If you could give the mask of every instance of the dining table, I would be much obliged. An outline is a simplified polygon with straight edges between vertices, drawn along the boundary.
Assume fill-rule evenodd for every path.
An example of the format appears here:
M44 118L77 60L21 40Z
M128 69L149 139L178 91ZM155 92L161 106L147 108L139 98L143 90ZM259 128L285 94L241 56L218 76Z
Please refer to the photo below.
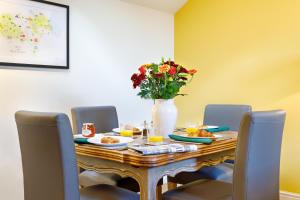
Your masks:
M194 172L205 166L209 166L216 165L230 159L234 159L235 151L237 143L237 137L223 137L225 138L214 141L210 144L192 143L197 146L197 150L187 152L167 153L152 155L143 155L140 153L127 149L118 150L103 148L103 147L91 144L75 144L78 166L85 170L92 170L101 173L114 173L119 175L122 177L130 177L134 179L138 182L140 189L140 200L155 200L161 197L157 192L157 186L159 181L166 176L175 177L175 175L181 172ZM232 131L223 131L218 134L231 135L237 135L237 133ZM169 143L173 143L186 144L188 143L165 139Z

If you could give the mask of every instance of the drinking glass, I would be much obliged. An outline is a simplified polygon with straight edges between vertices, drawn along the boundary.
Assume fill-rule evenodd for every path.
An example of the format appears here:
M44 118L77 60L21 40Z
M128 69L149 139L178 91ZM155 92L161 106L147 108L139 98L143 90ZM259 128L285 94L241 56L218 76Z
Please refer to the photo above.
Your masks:
M120 136L127 137L133 137L133 129L128 129L125 127L126 125L122 123L120 123L119 126L120 132Z
M187 122L185 128L186 126L185 130L188 134L192 134L197 132L199 128L199 127L198 123L194 122Z
M157 132L156 134L154 127L153 128L153 124L151 121L151 126L150 126L148 134L148 138L147 139L149 143L162 143L163 141L163 136L158 134Z

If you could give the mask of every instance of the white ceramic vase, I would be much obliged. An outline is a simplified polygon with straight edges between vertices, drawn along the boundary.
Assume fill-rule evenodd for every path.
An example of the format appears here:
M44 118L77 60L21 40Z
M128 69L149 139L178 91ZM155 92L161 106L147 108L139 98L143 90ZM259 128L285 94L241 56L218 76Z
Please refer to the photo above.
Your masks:
M168 138L168 135L173 133L174 130L176 125L177 117L177 109L174 103L174 99L155 99L155 103L152 109L152 116L154 132L155 134L163 136L164 138Z

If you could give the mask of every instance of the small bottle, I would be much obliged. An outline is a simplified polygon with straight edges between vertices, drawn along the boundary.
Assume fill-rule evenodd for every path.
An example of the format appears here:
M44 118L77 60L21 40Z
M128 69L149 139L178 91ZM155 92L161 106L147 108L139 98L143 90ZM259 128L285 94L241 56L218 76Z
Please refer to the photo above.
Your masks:
M145 126L143 128L142 135L142 139L147 139L148 133L148 125L145 119L143 126Z

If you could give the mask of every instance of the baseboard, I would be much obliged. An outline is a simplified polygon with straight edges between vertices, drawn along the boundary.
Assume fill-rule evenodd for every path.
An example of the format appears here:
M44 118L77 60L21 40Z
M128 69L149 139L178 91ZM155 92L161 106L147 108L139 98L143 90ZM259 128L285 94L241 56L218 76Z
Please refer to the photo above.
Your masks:
M282 191L280 193L280 200L300 200L300 194L293 193Z

